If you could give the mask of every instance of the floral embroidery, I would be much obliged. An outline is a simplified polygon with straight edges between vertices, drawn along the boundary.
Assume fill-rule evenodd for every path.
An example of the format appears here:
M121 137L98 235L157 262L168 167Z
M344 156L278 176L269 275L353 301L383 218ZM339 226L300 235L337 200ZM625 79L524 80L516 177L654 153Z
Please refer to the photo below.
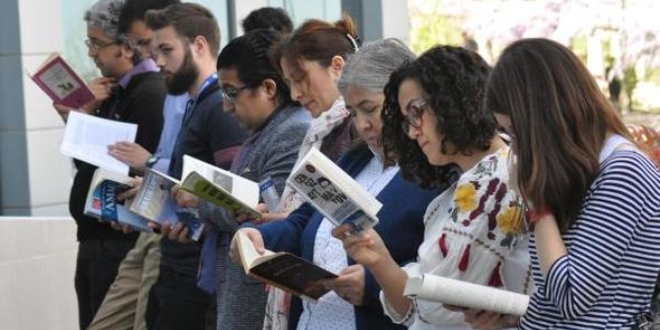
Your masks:
M523 222L522 211L519 205L513 205L508 207L501 213L497 217L497 224L502 232L506 234L518 234L522 232L523 226Z
M457 186L455 194L455 202L459 212L464 212L466 213L472 211L476 206L476 189L475 185L470 182Z

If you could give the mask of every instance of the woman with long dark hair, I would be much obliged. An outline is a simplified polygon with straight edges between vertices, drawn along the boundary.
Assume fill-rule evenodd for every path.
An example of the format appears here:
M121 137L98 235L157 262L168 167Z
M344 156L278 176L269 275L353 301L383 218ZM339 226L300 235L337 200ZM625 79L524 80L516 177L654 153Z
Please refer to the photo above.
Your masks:
M532 295L528 311L520 320L520 329L630 329L635 315L649 310L655 282L660 266L660 174L648 157L632 142L625 126L587 69L569 49L553 41L545 39L526 39L514 43L505 49L491 75L485 105L494 111L499 122L514 138L513 149L518 164L513 170L517 180L510 183L517 185L531 211L529 219L533 230L530 240L530 249L536 292Z

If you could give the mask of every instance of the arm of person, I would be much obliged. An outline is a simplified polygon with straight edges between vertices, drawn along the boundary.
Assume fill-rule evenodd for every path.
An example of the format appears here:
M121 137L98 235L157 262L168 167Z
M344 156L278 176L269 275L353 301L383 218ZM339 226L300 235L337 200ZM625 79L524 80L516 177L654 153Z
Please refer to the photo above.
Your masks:
M646 212L653 207L647 196L654 196L654 189L643 173L645 165L648 171L652 165L625 158L619 158L605 164L600 176L595 180L587 200L577 221L578 225L570 232L573 236L570 251L566 254L560 252L563 245L554 219L550 216L545 217L536 224L535 235L540 263L545 270L545 298L554 304L565 319L574 319L589 312L611 279L620 275L623 251L627 251L630 242L635 241L639 231L651 218ZM638 155L637 160L643 157Z
M284 251L298 255L300 255L300 249L302 237L305 228L313 216L321 216L310 204L306 203L290 213L288 217L280 221L271 222L254 227L261 232L267 249L274 251Z
M343 241L344 247L350 257L358 263L364 265L370 272L380 286L382 291L395 313L399 315L406 315L411 308L411 300L403 295L406 281L408 277L391 256L377 232L372 229L356 235L349 235L350 226L344 225L333 230L333 236Z
M146 170L146 164L152 154L140 145L136 143L123 141L124 142L118 142L108 147L108 153L115 158L131 167L135 173L144 173Z
M473 329L486 330L500 330L504 329L517 328L520 318L520 316L500 314L495 312L471 309L458 306L445 305L445 308L456 312L460 312L464 314L465 320Z

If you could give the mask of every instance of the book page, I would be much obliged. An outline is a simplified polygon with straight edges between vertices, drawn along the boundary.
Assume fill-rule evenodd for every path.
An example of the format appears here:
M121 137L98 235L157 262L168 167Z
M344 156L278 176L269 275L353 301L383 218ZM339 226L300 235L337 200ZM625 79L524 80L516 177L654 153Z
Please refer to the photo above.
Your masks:
M123 174L129 174L129 166L121 162L108 154L108 146L117 142L124 141L134 142L137 132L137 125L133 124L104 119L72 111L69 115L65 130L64 137L60 150L62 154L81 160L107 170Z
M404 291L404 295L424 300L434 301L446 304L465 307L480 310L487 310L505 314L522 316L526 312L529 301L529 296L513 292L439 276L426 274L421 278L409 278Z
M249 274L250 269L263 257L266 256L275 255L271 250L266 250L264 254L259 254L253 243L250 239L245 233L241 231L237 231L236 236L236 245L246 274Z

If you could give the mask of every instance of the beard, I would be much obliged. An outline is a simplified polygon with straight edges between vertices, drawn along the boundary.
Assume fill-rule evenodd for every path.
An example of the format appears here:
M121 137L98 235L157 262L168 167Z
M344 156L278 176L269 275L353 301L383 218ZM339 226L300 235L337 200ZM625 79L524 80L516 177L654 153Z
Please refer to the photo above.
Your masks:
M180 95L186 93L195 82L199 74L199 70L198 69L193 62L192 57L191 51L188 49L186 52L183 62L180 68L174 73L166 79L166 86L169 93L173 95Z

